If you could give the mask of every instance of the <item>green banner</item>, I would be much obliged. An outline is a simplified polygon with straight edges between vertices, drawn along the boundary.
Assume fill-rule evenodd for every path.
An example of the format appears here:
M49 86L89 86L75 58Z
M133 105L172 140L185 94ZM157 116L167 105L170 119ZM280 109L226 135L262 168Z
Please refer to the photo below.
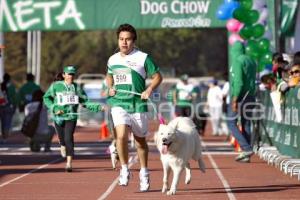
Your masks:
M265 119L260 121L260 133L262 137L262 141L270 144L276 146L280 153L284 155L288 155L295 158L300 158L300 137L299 133L300 129L300 86L295 88L291 89L284 95L284 101L281 105L282 121L280 122L276 122L276 117L272 102L271 101L269 93L267 91L260 94L261 96L262 104L265 105Z
M281 10L281 34L285 36L293 36L294 34L296 19L298 7L298 0L284 0L282 1Z
M0 23L1 31L52 30L81 30L104 29L113 29L123 23L129 23L140 29L157 28L189 28L212 27L225 27L225 21L218 20L215 16L218 8L224 1L222 0L0 0Z

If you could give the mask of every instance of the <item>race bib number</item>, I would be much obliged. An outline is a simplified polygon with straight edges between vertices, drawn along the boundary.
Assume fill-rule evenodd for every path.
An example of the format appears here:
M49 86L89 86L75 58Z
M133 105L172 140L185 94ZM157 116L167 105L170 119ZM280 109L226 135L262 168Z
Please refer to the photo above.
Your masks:
M131 74L119 74L117 75L113 75L114 83L115 85L128 84L132 84L132 79Z
M185 91L180 91L178 95L178 98L181 100L185 100L189 97L189 93Z
M57 93L57 101L58 105L75 105L79 103L79 98L76 94L67 92L65 93Z

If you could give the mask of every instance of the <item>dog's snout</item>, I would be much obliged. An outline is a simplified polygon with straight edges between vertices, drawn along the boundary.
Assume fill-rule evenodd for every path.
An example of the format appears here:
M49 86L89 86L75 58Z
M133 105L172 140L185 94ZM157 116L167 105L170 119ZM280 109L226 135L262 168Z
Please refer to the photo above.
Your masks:
M166 143L164 142L167 142L167 140L168 139L164 138L163 137L162 142Z

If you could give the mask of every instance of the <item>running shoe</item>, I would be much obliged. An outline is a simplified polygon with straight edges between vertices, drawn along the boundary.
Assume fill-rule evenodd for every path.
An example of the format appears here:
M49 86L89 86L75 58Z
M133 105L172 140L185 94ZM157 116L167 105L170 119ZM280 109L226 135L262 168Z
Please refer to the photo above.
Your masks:
M64 159L66 156L66 147L64 146L62 146L60 147L61 155Z
M119 185L122 186L127 186L129 181L130 175L130 171L127 169L121 169L120 172L119 181Z
M140 181L140 190L141 192L145 192L149 190L150 186L150 183L149 172L145 173L141 173L141 171L139 175Z

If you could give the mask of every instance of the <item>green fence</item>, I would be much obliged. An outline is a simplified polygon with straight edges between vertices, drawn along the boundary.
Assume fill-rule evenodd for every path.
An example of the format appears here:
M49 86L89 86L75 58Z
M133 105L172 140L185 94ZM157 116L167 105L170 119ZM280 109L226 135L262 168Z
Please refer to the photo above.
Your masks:
M284 100L281 105L282 120L280 122L276 122L276 117L272 102L268 91L262 92L261 91L259 95L261 102L265 107L265 114L264 119L260 121L259 131L263 142L276 146L281 154L291 156L291 157L300 158L300 147L299 149L300 141L300 125L299 121L300 117L299 115L300 101L300 86L295 88L291 89L284 95Z

